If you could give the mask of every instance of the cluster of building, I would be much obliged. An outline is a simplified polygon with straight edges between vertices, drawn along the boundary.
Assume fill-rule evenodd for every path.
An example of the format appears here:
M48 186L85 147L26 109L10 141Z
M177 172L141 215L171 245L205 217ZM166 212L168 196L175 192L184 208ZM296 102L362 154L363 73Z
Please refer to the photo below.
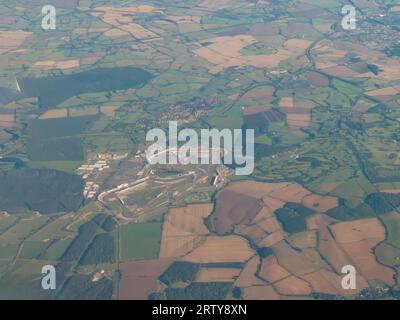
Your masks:
M95 182L99 176L99 174L105 170L110 168L110 166L106 160L101 160L90 164L86 164L81 166L76 170L77 174L81 175L85 182L84 192L83 193L85 198L89 199L93 199L96 195L100 187L98 183Z
M83 193L85 198L90 199L94 198L97 193L99 189L99 185L95 183L92 181L87 181L85 185L84 191Z
M297 154L298 149L296 148L297 149L284 151L278 153L271 156L272 159L286 157L297 159L299 158L298 152Z
M105 160L100 160L92 163L86 164L79 167L76 171L79 175L81 175L84 180L88 179L92 175L98 172L101 172L106 169L110 168L110 164Z
M113 160L116 161L124 159L128 156L128 153L100 153L88 152L87 155L87 159L90 161L95 161L104 160L109 161Z
M100 188L99 180L101 182L101 174L106 170L110 169L111 165L111 161L116 161L121 160L127 157L129 153L116 154L118 153L97 153L89 152L87 155L88 163L80 166L76 171L77 174L81 176L85 182L84 193L84 197L88 199L93 199L97 194Z
M228 167L224 165L219 165L217 168L215 173L211 179L210 184L215 187L218 188L220 188L225 184L228 177L228 176L232 174L233 170Z
M196 121L200 118L207 114L207 112L217 106L221 106L221 101L219 97L215 96L213 96L206 98L194 98L189 102L182 104L176 104L168 106L163 112L160 117L148 123L144 120L140 120L135 123L135 126L139 128L154 127L160 126L170 121L177 121L179 125L185 124L192 123Z
M287 74L288 72L288 70L284 69L282 70L273 70L269 72L271 75L280 75Z

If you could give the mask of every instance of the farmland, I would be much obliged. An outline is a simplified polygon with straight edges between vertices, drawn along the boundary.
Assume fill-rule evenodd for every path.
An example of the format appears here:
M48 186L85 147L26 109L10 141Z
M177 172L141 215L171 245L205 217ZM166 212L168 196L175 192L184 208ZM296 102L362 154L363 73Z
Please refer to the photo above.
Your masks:
M161 225L158 223L144 223L142 224L133 224L122 226L120 230L120 258L122 261L127 260L138 260L154 258L158 256L161 236Z
M216 210L209 213L204 225L216 231L219 236L209 236L204 228L198 235L187 233L187 237L185 251L176 256L179 260L171 265L158 279L169 287L159 294L157 298L179 297L183 294L196 297L204 294L198 284L199 282L211 285L215 282L234 283L235 288L240 288L244 296L254 299L277 299L287 297L303 297L315 293L346 297L358 295L362 289L368 287L368 281L375 280L390 286L394 284L394 273L392 269L379 263L381 258L387 261L390 257L385 246L377 251L379 257L375 257L371 250L378 244L385 240L385 230L383 224L376 218L364 219L342 222L329 218L324 213L339 206L339 201L333 197L314 194L299 185L287 183L273 184L245 181L239 181L231 184L216 196ZM349 292L340 287L340 277L337 273L344 264L356 265L361 274L357 279L357 289ZM245 205L245 208L253 208L254 213L245 211L238 203L244 204L247 198L254 199L256 206ZM229 253L231 246L235 248L235 254L231 257ZM392 219L396 216L388 216L387 224L393 224ZM177 209L173 209L175 219L179 217ZM183 213L192 207L188 207L181 209ZM164 226L171 228L167 219Z
M341 28L343 2L335 0L246 1L234 0L141 1L51 0L57 10L57 29L43 30L40 23L43 1L10 0L0 6L0 298L79 299L362 299L384 291L383 297L393 299L400 288L400 133L400 113L399 8L391 1L351 1L361 16L354 31ZM152 129L167 129L169 121L176 121L179 129L254 129L255 169L247 177L234 175L235 164L150 164L145 155L148 145L146 134ZM47 263L56 266L58 277L57 291L50 293L39 290L40 268ZM357 289L344 290L341 285L344 265L353 265L357 270Z

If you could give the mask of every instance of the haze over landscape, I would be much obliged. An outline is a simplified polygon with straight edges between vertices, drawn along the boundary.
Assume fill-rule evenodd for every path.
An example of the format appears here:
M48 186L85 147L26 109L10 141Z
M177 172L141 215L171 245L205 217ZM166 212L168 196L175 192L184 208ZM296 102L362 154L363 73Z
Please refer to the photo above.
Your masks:
M123 0L12 0L0 2L0 299L177 300L400 299L400 2L392 0ZM176 135L178 142L173 145L171 123L199 138L203 129L227 134L220 148L205 150L194 144L195 160L215 151L222 163L194 161L183 163L189 136ZM152 163L146 155L151 144L147 136L153 128L170 134L161 153L168 154L169 163ZM246 160L255 161L251 173L237 174L244 165L235 158L228 164L229 146L239 141ZM53 291L42 288L42 267L50 265L56 269L57 285ZM344 266L352 266L356 271L355 288L343 287ZM50 11L41 12L45 4L55 6L54 27L47 25ZM346 5L354 8L355 20L348 20L351 10ZM254 132L254 142L245 138Z

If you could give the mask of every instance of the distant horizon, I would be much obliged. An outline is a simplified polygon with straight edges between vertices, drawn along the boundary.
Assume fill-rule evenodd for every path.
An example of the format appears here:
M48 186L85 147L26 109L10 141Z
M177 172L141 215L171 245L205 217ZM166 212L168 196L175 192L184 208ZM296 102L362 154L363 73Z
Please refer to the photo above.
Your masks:
M0 300L137 300L132 306L147 316L250 316L273 301L300 300L400 300L400 3L378 0L344 2L336 0L245 1L237 0L134 1L66 0L10 0L0 4Z

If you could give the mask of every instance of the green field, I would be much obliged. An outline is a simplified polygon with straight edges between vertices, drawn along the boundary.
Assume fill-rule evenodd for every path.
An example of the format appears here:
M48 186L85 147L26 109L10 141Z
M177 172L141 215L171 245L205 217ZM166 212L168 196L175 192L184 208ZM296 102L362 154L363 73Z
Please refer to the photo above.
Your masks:
M385 225L387 232L387 242L396 247L400 249L400 215L399 213L395 213L393 214L389 214L382 216L382 219Z
M120 226L120 260L124 261L131 260L135 260L155 258L158 256L161 238L162 227L162 223L139 223L135 224L131 224Z
M72 172L74 171L81 166L84 162L82 161L31 161L28 163L29 167L36 168L45 168L63 171Z
M18 219L18 217L14 215L10 215L6 216L1 216L0 221L0 232L2 232L2 233L13 225Z
M297 183L312 193L339 198L338 206L323 212L310 210L305 197L297 201L277 197L283 204L275 209L274 195L259 197L275 216L285 242L316 265L323 259L323 268L337 273L336 266L321 246L324 239L320 224L313 229L310 215L322 215L327 225L370 218L378 219L385 228L386 237L370 251L379 263L397 270L395 288L400 286L400 165L400 57L397 1L361 0L350 1L362 17L355 32L343 30L340 23L343 1L334 0L256 1L230 0L143 1L57 0L57 30L43 31L40 24L42 1L10 0L0 4L0 298L24 298L107 299L118 297L116 290L120 277L119 262L158 259L165 214L172 208L198 203L212 203L218 193L239 180L292 184ZM154 166L146 161L146 133L155 128L166 130L170 121L177 121L180 129L254 129L255 140L254 173L241 177L218 165ZM176 260L159 284L160 298L238 299L257 294L251 284L242 287L239 281L199 280L200 269L217 266L177 264ZM244 226L236 222L232 232L246 240L263 260L262 253L271 251L293 277L299 276L289 268L275 247L258 248L271 233L268 222L255 219ZM54 296L39 289L40 267L45 263L61 266L60 291ZM262 259L252 276L259 276L256 286L264 285L284 299L292 298L273 281L262 280L263 263ZM319 298L319 289L341 294L340 288L308 281L313 293L297 298ZM378 279L357 269L373 288ZM316 234L317 247L308 243L310 231ZM209 183L217 173L221 175L217 187ZM104 159L107 167L96 162ZM121 161L119 153L128 154Z
M75 233L66 230L65 227L72 222L71 216L66 215L55 219L49 223L39 231L29 238L29 240L34 241L38 241L58 239L75 236Z
M43 259L54 261L56 261L60 259L72 241L72 239L65 239L61 240L58 240L48 247L43 256Z
M12 244L1 244L0 247L0 259L7 259L15 257L18 251L19 245L14 243Z
M21 251L19 254L19 258L26 259L35 259L39 257L41 253L43 253L49 244L50 243L35 241L25 241L23 244Z
M16 225L9 229L4 233L0 235L0 243L4 244L7 243L17 243L21 241L25 238L33 234L33 233L44 225L45 225L49 218L45 216L40 217L28 218L20 220Z

